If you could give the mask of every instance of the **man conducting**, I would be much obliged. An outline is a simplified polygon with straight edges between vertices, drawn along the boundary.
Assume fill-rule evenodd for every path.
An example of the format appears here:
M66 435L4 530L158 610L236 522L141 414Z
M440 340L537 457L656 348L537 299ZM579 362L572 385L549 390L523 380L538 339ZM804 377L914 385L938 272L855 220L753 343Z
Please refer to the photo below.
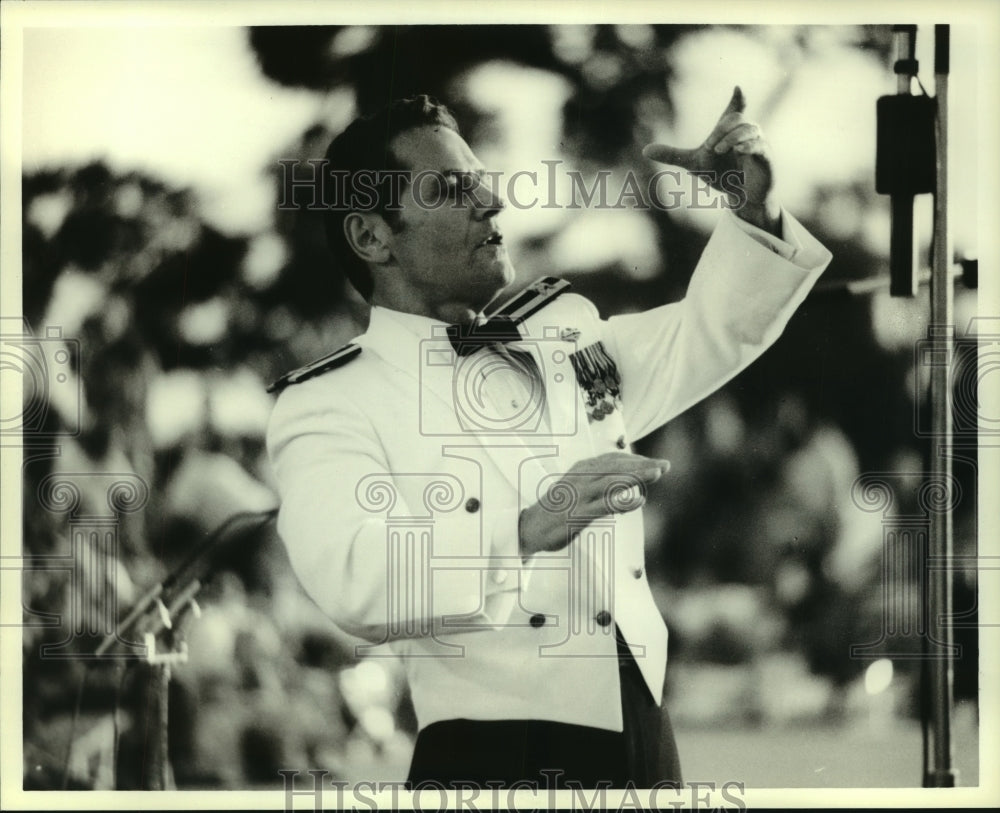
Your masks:
M649 145L645 156L695 172L740 171L739 208L722 213L681 302L603 320L588 299L566 292L562 281L547 277L512 299L496 299L514 277L497 218L505 207L447 109L425 96L395 102L375 117L354 121L327 151L329 178L363 193L326 212L328 240L336 260L371 307L370 326L354 343L283 378L268 432L268 446L281 497L279 531L303 587L338 626L375 646L387 643L404 665L419 725L408 781L501 786L519 782L647 787L680 780L680 766L663 699L668 633L645 577L642 512L646 485L665 474L670 464L630 453L633 444L718 388L772 344L831 257L774 199L771 162L759 128L746 119L739 87L709 137L695 150Z

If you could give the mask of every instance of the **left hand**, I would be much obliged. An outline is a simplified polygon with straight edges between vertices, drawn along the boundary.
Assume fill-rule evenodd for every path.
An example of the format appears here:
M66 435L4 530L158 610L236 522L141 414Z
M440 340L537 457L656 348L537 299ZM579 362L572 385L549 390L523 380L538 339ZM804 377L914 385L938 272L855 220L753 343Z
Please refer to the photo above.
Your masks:
M692 149L680 149L666 144L649 144L642 151L646 157L660 162L679 166L696 175L703 175L712 187L728 194L737 216L776 235L780 226L780 208L773 195L774 181L770 150L759 126L742 115L747 103L740 88L736 85L729 103L710 134L699 147ZM742 173L742 184L735 173ZM719 184L726 177L724 186Z

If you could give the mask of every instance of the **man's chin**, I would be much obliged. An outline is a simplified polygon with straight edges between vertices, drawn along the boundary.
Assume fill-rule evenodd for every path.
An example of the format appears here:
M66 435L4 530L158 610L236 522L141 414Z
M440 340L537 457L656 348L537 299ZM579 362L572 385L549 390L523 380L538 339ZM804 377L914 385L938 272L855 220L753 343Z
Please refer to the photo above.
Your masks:
M515 280L516 274L511 263L505 263L501 273L497 277L496 285L491 298L482 311L488 313L499 304L502 299L504 294Z

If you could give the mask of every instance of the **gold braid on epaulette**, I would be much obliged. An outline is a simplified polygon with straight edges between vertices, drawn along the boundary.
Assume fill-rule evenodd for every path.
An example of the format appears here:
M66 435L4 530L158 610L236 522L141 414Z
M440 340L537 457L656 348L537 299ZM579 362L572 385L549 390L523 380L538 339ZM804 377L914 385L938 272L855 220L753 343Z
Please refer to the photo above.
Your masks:
M342 366L357 356L361 353L361 347L353 343L349 343L337 350L284 375L268 386L267 392L279 392L288 386L296 384Z

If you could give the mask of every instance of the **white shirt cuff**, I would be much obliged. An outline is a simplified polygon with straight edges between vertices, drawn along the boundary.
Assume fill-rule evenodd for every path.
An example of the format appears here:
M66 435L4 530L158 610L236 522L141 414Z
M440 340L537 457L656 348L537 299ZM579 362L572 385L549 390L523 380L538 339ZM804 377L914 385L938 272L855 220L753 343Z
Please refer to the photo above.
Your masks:
M781 239L745 221L729 211L726 215L733 219L738 228L756 241L784 259L802 268L813 268L822 263L828 252L812 238L800 223L786 211L781 209Z

